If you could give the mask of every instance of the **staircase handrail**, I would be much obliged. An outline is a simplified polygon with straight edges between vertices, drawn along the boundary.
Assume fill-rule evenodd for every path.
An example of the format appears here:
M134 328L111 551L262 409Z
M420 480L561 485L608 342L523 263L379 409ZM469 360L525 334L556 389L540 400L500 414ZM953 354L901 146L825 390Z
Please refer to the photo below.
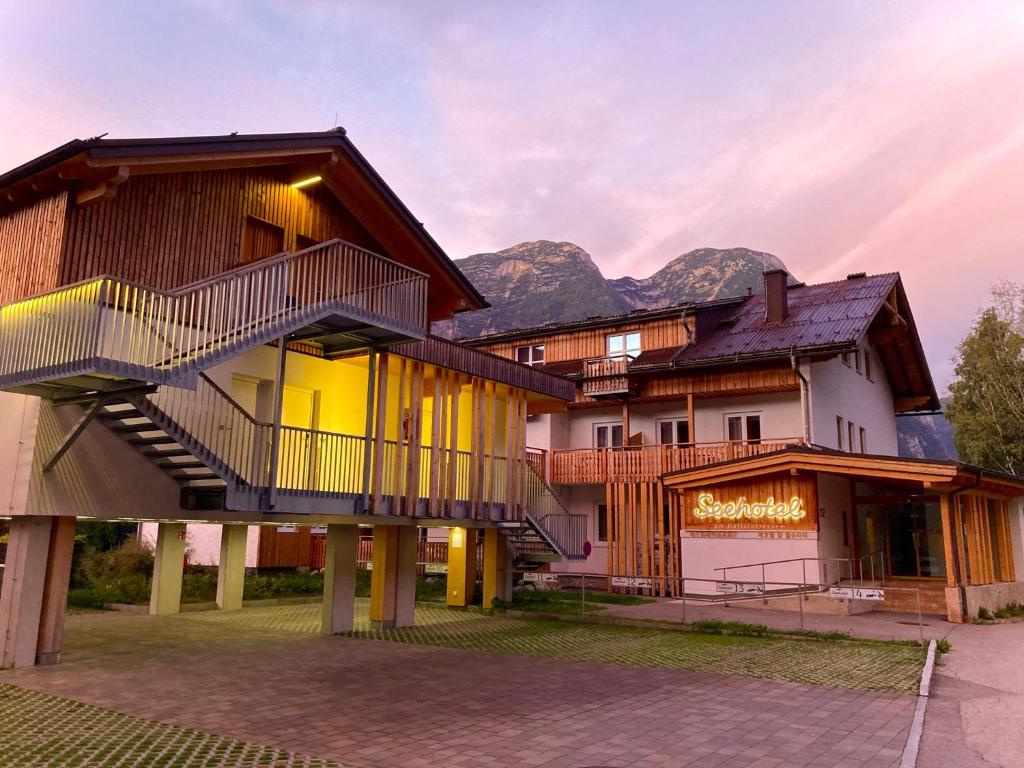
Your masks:
M228 354L272 340L334 311L415 337L425 335L427 323L426 274L338 239L296 252L285 252L170 291L150 288L130 280L105 275L60 288L0 308L0 384L37 382L55 374L73 374L88 362L102 371L157 383L177 383L175 377L194 373Z
M588 517L586 514L569 513L552 488L533 466L526 463L527 491L525 516L528 522L551 546L564 559L583 559L584 555L582 545L586 538Z

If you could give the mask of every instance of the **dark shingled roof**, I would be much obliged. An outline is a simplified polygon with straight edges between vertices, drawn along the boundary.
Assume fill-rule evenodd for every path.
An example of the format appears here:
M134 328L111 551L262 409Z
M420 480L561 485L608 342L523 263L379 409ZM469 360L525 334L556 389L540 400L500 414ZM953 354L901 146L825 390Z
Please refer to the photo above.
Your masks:
M673 360L680 364L775 353L801 352L817 348L852 346L862 338L887 297L899 280L898 272L848 279L827 283L790 287L788 294L789 315L782 323L768 324L765 318L765 302L763 294L752 296L731 315L730 319L698 339L696 343L678 350Z

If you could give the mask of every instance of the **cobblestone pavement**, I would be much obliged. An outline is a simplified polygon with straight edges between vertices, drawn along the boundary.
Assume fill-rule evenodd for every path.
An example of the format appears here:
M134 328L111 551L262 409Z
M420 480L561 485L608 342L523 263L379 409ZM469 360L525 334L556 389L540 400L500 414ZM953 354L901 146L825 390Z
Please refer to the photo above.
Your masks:
M365 768L584 766L710 767L897 766L915 703L913 696L694 671L568 660L342 637L323 637L294 630L310 619L295 607L245 610L232 614L189 614L167 617L96 614L69 617L64 663L56 666L0 673L0 682L59 696L156 722ZM58 733L74 733L62 721L77 718L73 707L45 717L46 725ZM29 731L21 728L10 737L9 749L25 755L34 746ZM450 611L421 616L425 630L452 623ZM632 648L641 653L646 642L637 641Z

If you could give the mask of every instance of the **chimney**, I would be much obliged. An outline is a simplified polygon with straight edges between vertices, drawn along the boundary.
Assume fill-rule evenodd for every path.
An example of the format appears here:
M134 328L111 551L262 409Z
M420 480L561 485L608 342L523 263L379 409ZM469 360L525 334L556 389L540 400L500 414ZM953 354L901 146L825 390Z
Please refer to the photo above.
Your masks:
M788 315L788 273L782 269L773 269L764 273L766 323L771 324L781 323Z

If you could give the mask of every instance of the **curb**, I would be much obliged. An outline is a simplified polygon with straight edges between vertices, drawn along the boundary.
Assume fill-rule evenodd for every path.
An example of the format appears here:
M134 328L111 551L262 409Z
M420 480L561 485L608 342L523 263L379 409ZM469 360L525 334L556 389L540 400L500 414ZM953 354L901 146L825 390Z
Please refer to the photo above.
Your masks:
M930 689L936 652L936 642L933 638L929 644L926 661L922 673L919 689L918 698L908 736L898 768L915 768L917 763Z

